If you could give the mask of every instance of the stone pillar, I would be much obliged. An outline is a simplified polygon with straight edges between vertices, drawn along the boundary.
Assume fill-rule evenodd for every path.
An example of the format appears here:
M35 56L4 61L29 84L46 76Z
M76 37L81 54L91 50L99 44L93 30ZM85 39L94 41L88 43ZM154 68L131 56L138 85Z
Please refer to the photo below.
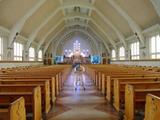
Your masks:
M140 43L140 50L139 48L140 52L140 59L146 59L147 57L147 52L146 45L143 45L143 47ZM146 43L145 42L145 44L146 44Z
M118 49L115 50L116 56L116 60L119 60L119 53Z
M29 61L29 49L26 48L26 45L24 45L23 56L23 60L25 61Z
M7 61L8 60L7 55L8 54L4 53L4 51L8 51L8 39L7 35L6 35L1 31L0 30L0 34L2 38L3 42L3 53L2 60L6 60ZM2 33L1 34L1 32L2 32Z
M128 44L127 47L125 49L125 60L130 60L130 49Z
M13 47L11 48L6 49L8 50L8 51L6 55L6 59L10 61L14 60L14 54Z
M36 48L35 51L35 61L38 61L38 54L39 50L38 52Z

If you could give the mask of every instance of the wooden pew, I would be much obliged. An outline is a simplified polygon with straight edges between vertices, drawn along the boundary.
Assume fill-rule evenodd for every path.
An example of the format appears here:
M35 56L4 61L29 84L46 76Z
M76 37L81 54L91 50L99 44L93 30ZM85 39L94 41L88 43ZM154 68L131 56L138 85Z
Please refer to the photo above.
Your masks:
M2 104L2 107L0 102L0 120L26 120L26 114L25 105L25 101L23 97L20 97L20 98L12 102L7 105L3 106Z
M141 78L139 79L114 79L114 90L113 94L114 92L113 97L114 97L113 104L114 106L117 111L120 111L120 109L123 109L123 105L125 100L124 95L125 97L125 85L128 84L132 85L137 88L145 88L143 89L147 88L145 89L150 88L160 88L160 81L155 81L158 79L154 78L156 79L152 78L148 79L149 78Z
M41 87L42 105L42 111L46 114L48 113L51 108L51 106L50 101L51 103L50 94L50 88L49 81L43 80L45 81L31 80L26 80L28 81L24 80L0 80L0 85L6 85L4 86L9 85L13 85L26 86L30 86L34 87L39 86Z
M145 111L145 116L144 120L159 120L160 118L159 119L160 115L160 97L150 94L148 94L146 98Z
M61 91L63 86L63 84L62 84L64 79L66 79L66 76L69 71L70 71L71 67L70 65L53 65L55 66L39 67L41 68L35 67L30 69L18 71L14 70L16 71L9 72L4 74L0 74L0 78L6 78L7 76L7 78L11 77L9 78L20 77L34 77L45 78L43 77L47 78L45 77L52 79L52 77L58 78L59 79L58 81L59 83L57 87L58 89L56 93L58 96L59 91Z
M41 88L39 87L33 87L35 88L25 85L27 86L12 85L8 86L10 85L0 85L0 105L7 105L13 101L19 98L20 97L24 97L25 101L25 106L27 114L28 113L32 113L33 115L33 120L41 120L42 118L41 100Z
M160 96L160 88L156 89L152 88L151 90L151 88L147 89L137 89L133 87L135 86L130 85L126 85L125 90L125 112L124 119L127 120L136 120L136 116L135 116L137 112L142 111L144 111L145 107L146 96L148 93L153 94L157 96Z
M100 91L101 89L103 94L107 94L107 91L111 91L111 85L113 85L112 78L130 76L135 77L156 77L160 76L159 73L145 71L140 67L133 67L133 68L129 66L112 65L89 65L85 66L88 69L86 70L92 71L89 69L95 69L95 84ZM105 74L105 79L106 79L104 83L102 75ZM106 96L106 98L110 101L111 101L110 96ZM105 83L107 85L109 86L106 87L104 88ZM106 88L109 89L105 91ZM109 83L109 84L106 83L110 82Z
M59 84L58 80L59 81L58 77L43 77L39 76L41 77L35 76L31 76L27 77L26 75L26 77L22 76L21 77L15 76L11 77L0 77L0 80L15 80L13 81L17 80L30 81L38 81L36 82L41 81L49 81L50 83L49 82L50 88L50 90L52 103L54 103L56 99L56 95L57 97L59 93L59 87L57 86L59 86L58 82ZM58 76L57 74L56 76Z
M134 78L133 82L134 81L136 80L134 79L142 79L140 78L144 79L143 78L147 79L148 77L148 79L153 78L158 78L153 74L147 75L145 75L141 74L143 75L137 74L139 75L135 74L133 75L129 75L125 74L127 75L121 75L107 76L106 81L106 86L107 84L106 89L106 95L107 93L106 98L107 100L112 103L113 101L112 97L113 95L113 89L114 79L133 79Z

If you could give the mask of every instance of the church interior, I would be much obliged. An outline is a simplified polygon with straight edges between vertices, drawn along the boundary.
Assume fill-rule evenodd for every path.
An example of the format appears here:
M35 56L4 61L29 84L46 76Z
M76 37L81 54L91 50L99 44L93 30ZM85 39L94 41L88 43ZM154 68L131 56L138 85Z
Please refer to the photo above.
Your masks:
M160 118L160 0L0 0L0 120L159 120Z

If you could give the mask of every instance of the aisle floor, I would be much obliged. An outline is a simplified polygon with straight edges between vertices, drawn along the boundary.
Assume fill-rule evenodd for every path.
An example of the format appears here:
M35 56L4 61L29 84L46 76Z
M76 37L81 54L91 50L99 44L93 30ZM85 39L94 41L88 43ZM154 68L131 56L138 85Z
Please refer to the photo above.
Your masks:
M84 74L84 77L86 90L84 91L82 87L79 86L77 90L78 91L75 91L74 86L74 81L75 77L73 72L68 78L64 84L63 91L62 91L57 99L56 103L53 107L52 109L47 116L47 120L118 120L118 114L110 104L106 102L103 95L96 89L94 85L92 80L89 79L87 75Z

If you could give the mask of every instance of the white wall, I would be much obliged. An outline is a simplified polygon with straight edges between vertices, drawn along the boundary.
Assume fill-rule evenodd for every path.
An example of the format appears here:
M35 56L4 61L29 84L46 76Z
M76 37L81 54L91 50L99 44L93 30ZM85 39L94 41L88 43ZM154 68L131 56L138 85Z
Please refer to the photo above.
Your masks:
M1 61L0 64L0 68L9 68L21 66L32 66L43 65L43 62L32 62L28 61L24 62L25 61L21 62L9 61L7 62L3 61L5 62Z
M111 64L118 64L131 65L145 66L160 66L160 60L144 60L146 61L142 60L143 61L139 60L135 60L133 61L112 61Z

